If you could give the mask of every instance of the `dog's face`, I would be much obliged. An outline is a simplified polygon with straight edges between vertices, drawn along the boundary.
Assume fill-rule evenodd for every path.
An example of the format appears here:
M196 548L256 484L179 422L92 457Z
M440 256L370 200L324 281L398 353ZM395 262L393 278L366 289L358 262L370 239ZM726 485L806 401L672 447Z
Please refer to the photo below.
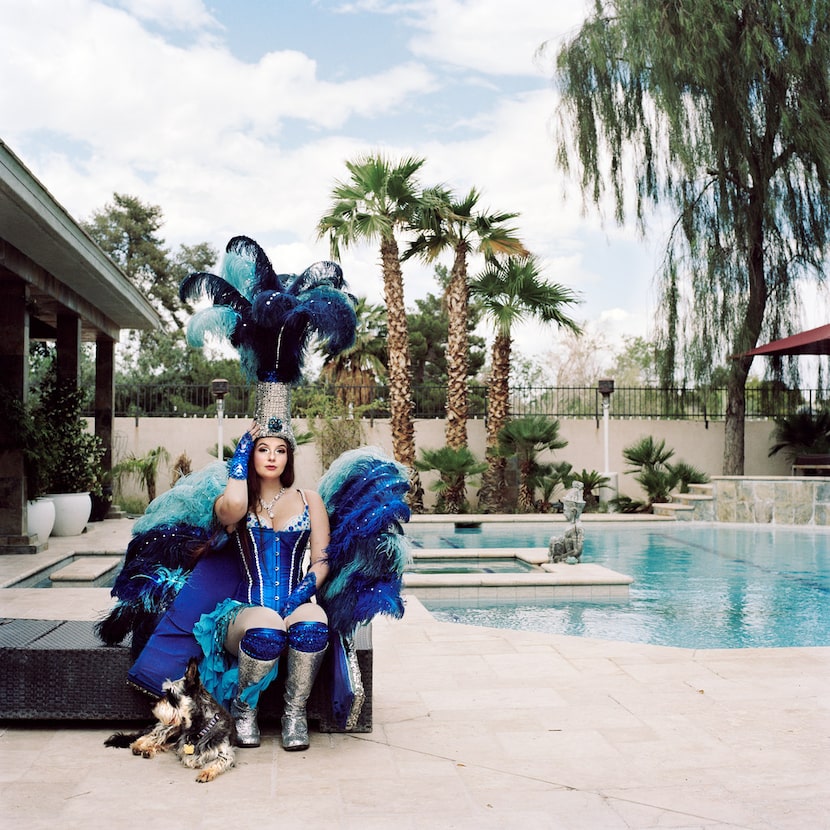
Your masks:
M184 677L174 681L165 681L162 688L166 695L153 707L153 713L160 722L167 726L176 726L186 730L190 728L198 699L203 688L198 674L198 662L196 658L190 658Z

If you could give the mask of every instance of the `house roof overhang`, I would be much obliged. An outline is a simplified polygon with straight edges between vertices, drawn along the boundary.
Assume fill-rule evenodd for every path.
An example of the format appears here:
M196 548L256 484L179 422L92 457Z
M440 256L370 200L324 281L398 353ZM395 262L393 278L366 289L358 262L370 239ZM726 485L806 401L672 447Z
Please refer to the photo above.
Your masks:
M94 341L101 333L117 341L122 329L155 329L161 324L158 314L144 296L23 164L4 142L0 141L0 270L6 269L29 284L29 301L32 337L49 338L56 329L58 315L67 311L79 315L83 340Z

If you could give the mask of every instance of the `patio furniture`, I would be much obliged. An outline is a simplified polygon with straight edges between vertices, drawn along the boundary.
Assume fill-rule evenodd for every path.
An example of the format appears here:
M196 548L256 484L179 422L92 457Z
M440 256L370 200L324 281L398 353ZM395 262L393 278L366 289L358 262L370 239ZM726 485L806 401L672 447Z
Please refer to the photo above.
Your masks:
M823 476L830 475L830 454L810 454L796 457L792 466L792 476L804 475Z
M102 644L95 634L93 621L72 621L2 618L0 622L0 719L150 721L151 697L126 683L127 672L133 661L128 645L109 647ZM370 732L372 728L372 657L371 626L364 626L357 629L355 644L366 698L354 732ZM319 732L345 731L339 727L332 711L329 668L325 662L308 703L308 720L316 723ZM265 724L280 717L282 711L282 683L279 679L263 693L260 703L260 718Z

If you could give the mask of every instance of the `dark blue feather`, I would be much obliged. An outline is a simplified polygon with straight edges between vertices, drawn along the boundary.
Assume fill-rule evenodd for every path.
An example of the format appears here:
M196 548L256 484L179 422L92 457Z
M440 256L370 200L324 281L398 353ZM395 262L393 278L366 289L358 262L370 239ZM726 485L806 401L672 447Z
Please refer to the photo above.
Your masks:
M328 615L331 627L348 635L359 622L366 622L379 612L397 617L403 614L401 593L403 571L409 558L408 540L402 533L402 524L408 520L410 511L403 498L410 487L405 469L376 448L363 448L343 453L329 468L318 487L330 517L330 539L327 549L329 576L317 595Z
M265 253L257 243L248 237L236 236L228 243L221 276L202 273L189 275L180 285L182 299L193 301L205 296L211 298L215 307L227 308L239 315L238 320L229 315L194 316L192 343L202 342L205 331L222 337L233 324L229 340L239 353L241 367L250 380L295 383L300 380L311 337L315 334L320 338L329 354L334 355L353 344L356 326L355 299L345 292L342 270L337 263L326 261L313 264L300 275L276 275Z
M251 306L250 301L246 298L232 285L222 277L207 273L201 272L191 274L181 282L179 290L180 297L183 301L196 302L206 297L212 300L213 304L219 306L228 306L241 315Z
M295 295L310 289L327 286L337 290L343 289L345 285L342 269L338 264L331 261L320 261L310 266L302 273L298 275L283 275L285 290Z

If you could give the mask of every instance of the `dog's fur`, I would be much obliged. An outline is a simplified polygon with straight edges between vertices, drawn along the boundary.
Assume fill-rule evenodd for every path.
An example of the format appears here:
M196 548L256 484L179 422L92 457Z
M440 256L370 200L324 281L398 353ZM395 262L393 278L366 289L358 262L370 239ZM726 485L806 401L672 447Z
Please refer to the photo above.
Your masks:
M234 720L203 686L199 676L197 659L191 657L184 677L176 681L166 681L163 686L166 695L156 703L152 711L158 722L143 732L131 734L115 733L104 742L106 746L130 748L134 754L150 759L160 752L173 748L182 763L189 768L200 769L195 781L207 783L235 765L234 747L235 739Z

